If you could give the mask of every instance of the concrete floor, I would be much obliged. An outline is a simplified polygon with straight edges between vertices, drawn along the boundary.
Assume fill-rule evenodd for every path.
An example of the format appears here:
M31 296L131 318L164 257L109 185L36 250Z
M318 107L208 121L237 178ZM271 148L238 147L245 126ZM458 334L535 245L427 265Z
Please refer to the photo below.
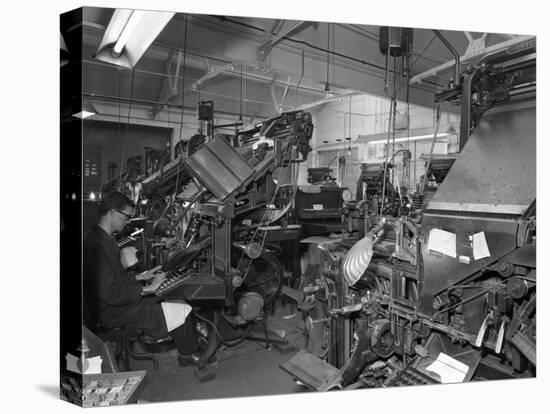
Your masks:
M266 349L266 344L247 340L234 347L229 348L222 345L216 353L218 359L215 379L202 383L196 378L193 367L178 367L176 350L156 355L159 361L159 369L153 372L150 361L132 361L132 370L148 369L145 383L140 394L140 399L150 402L159 402L254 396L309 392L304 386L296 384L291 377L280 368L279 364L286 362L300 349L305 346L304 325L301 313L288 304L284 305L277 303L275 312L269 317L269 329L285 331L285 337L295 348L289 352L280 352L274 345ZM320 349L320 341L311 339L307 350L315 351Z

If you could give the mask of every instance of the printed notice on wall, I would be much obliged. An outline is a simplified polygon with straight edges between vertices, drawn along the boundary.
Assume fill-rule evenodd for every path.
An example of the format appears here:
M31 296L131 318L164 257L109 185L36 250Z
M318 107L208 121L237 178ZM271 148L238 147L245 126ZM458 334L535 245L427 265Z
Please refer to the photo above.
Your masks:
M490 252L486 240L484 232L480 232L473 235L473 252L474 260L478 260L486 257L490 257Z
M456 258L456 234L439 229L431 229L429 234L428 249L434 251L444 254L451 257Z

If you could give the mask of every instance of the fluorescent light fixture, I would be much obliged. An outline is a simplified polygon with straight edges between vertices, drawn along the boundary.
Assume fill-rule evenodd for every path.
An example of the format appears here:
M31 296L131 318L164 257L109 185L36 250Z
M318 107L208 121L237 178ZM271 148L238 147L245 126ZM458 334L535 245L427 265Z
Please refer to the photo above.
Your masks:
M115 65L125 67L129 69L133 68L154 40L173 16L176 12L153 11L149 11L126 9L116 9L113 14L99 47L95 55L95 58Z
M60 66L64 66L65 64L69 63L69 52L65 41L62 34L60 32Z
M390 139L390 143L397 142L415 141L420 140L429 139L429 138L433 139L434 135L432 134L427 134L425 135L421 135L410 137L397 138L394 140ZM382 140L377 140L368 142L367 144L375 144L386 143L388 142L387 138ZM448 133L440 133L438 134L437 134L436 138L442 138L450 136L450 134Z
M74 117L81 119L89 118L90 117L97 114L97 111L92 102L91 103L88 99L84 99L82 102L82 106L80 111L71 115Z

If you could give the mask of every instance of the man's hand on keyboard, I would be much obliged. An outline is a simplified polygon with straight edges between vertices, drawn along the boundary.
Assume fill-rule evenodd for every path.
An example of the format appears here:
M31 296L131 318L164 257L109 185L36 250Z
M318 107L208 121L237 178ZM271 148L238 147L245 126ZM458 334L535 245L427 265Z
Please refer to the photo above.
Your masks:
M141 273L135 276L136 280L141 281L145 281L153 279L157 274L162 273L160 270L162 266L160 265L158 266L153 268L147 271Z
M151 280L150 284L144 287L143 290L144 293L152 293L156 291L160 286L165 279L166 277L166 272L157 272Z

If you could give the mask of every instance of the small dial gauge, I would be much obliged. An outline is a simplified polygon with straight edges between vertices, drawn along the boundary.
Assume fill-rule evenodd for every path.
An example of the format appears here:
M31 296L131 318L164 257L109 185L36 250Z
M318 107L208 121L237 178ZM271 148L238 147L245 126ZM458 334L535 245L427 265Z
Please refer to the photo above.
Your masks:
M351 200L352 198L352 194L350 190L348 189L344 189L341 194L342 200L345 202L347 202Z

